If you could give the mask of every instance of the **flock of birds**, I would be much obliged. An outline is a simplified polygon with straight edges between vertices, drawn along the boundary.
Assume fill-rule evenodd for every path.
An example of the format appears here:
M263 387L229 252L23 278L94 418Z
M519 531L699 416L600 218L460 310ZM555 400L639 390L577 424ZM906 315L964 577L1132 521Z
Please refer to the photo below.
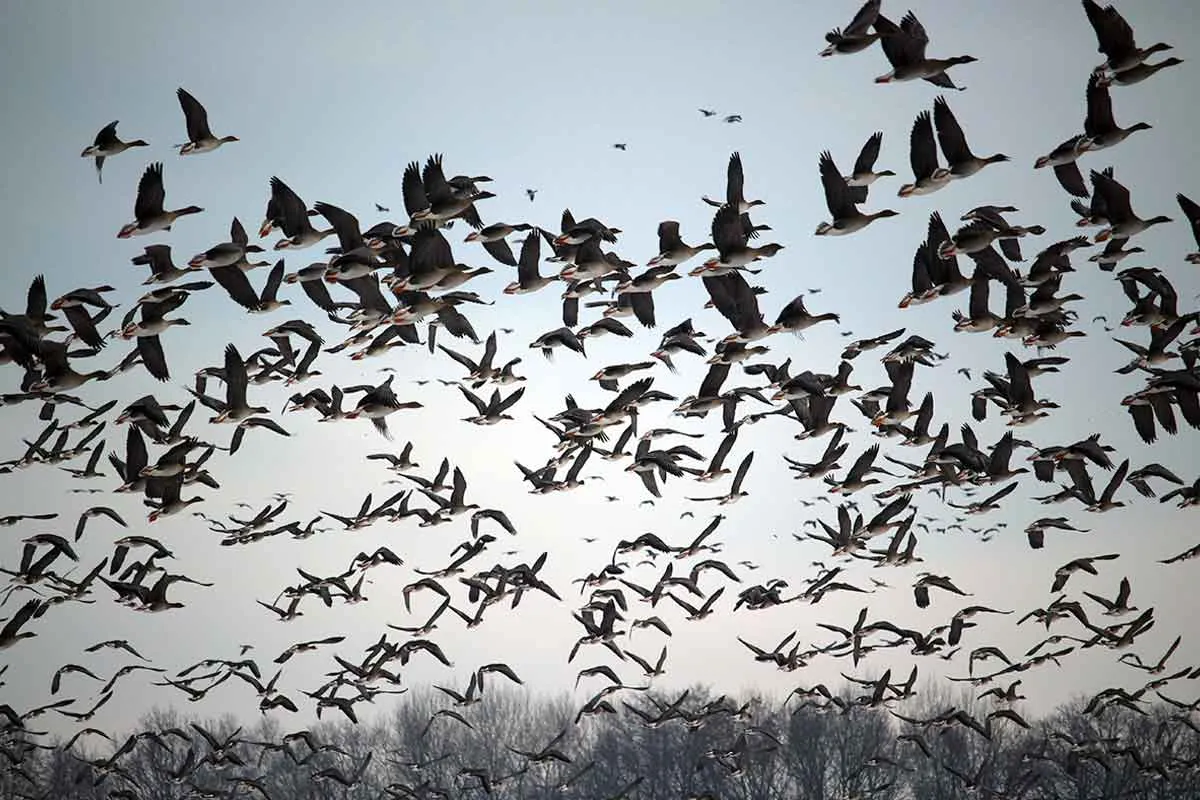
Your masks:
M727 505L746 497L751 468L775 466L753 451L734 456L742 426L767 422L799 440L824 440L812 461L781 459L796 478L827 484L831 519L820 518L815 501L799 539L824 543L837 560L798 587L781 577L748 586L749 563L717 559L722 515L688 541L667 541L652 532L616 543L610 560L579 580L581 635L567 659L602 649L615 659L579 671L606 684L580 707L577 719L615 712L614 695L638 690L613 666L638 667L649 678L665 673L665 652L653 662L622 645L629 632L648 627L670 637L670 608L692 621L708 617L734 583L733 609L758 610L798 602L816 603L833 592L872 592L852 578L850 564L905 567L921 562L915 494L938 494L963 515L947 526L960 529L1016 489L1018 475L1048 484L1041 502L1101 514L1140 497L1200 505L1200 478L1117 456L1098 434L1076 442L1035 444L1016 435L1059 407L1039 393L1037 376L1067 370L1083 297L1065 291L1078 254L1094 244L1083 234L1045 245L1025 272L1014 266L1045 229L1015 223L1011 205L983 206L953 231L936 211L918 247L900 309L966 293L966 309L954 311L954 331L992 334L1015 341L996 371L985 371L971 402L975 422L998 413L1012 429L990 446L970 426L935 422L934 396L911 394L916 372L937 369L946 358L935 343L900 327L851 342L827 373L764 360L767 338L838 321L837 313L811 314L802 294L778 307L774 317L759 307L769 294L751 281L784 245L759 242L769 227L752 221L766 204L748 199L741 155L731 155L723 199L703 198L714 208L710 242L688 245L677 221L661 221L658 252L643 270L611 249L622 231L564 210L557 232L530 224L485 223L488 176L447 175L441 155L408 164L401 184L406 220L363 227L352 212L327 202L310 204L278 177L272 178L259 240L281 235L269 248L254 243L235 217L227 237L179 266L169 244L150 243L131 262L148 269L147 288L113 329L113 286L82 287L51 297L41 276L30 287L24 313L0 312L0 362L22 375L19 391L2 395L2 405L41 404L42 429L0 473L57 466L105 491L142 497L149 523L204 505L198 486L221 489L213 458L254 444L244 438L291 433L254 396L270 383L294 386L286 411L313 413L322 422L366 420L387 440L416 400L400 400L390 367L369 384L321 386L318 365L340 351L356 361L424 342L459 364L466 423L491 426L514 418L526 378L492 331L479 350L453 349L434 340L441 328L447 335L480 347L470 308L498 302L466 286L499 269L512 275L505 296L562 290L562 326L544 333L527 346L551 359L561 350L583 359L599 337L629 338L656 325L655 296L664 284L699 277L729 330L710 339L688 318L670 326L644 361L603 365L592 377L609 396L591 408L568 395L564 409L534 416L555 441L544 463L516 464L533 494L575 491L592 458L620 464L651 502L670 480L723 486L687 500ZM467 476L445 458L435 472L421 474L412 445L371 455L403 488L381 501L368 494L354 511L289 520L287 492L277 494L255 513L219 518L192 511L221 537L221 545L242 546L270 538L416 521L422 527L469 524L470 534L440 569L421 573L402 590L406 611L417 595L437 601L414 625L394 625L361 655L336 654L333 678L302 694L355 721L359 705L400 689L404 667L414 656L452 663L429 635L440 619L482 625L486 610L532 592L567 602L542 576L547 553L530 562L479 567L482 555L518 528L503 510L467 502ZM1106 60L1087 79L1084 130L1054 147L1033 166L1049 167L1103 247L1086 260L1114 274L1130 305L1122 327L1146 329L1142 342L1116 339L1132 353L1124 371L1134 382L1120 402L1147 445L1180 424L1200 429L1200 312L1182 310L1168 269L1124 264L1147 229L1172 220L1134 213L1130 191L1113 169L1089 170L1085 180L1079 160L1119 144L1146 124L1121 127L1114 117L1111 93L1181 62L1149 59L1170 45L1137 46L1131 25L1113 8L1082 1ZM1118 553L1077 558L1055 571L1052 601L1023 615L1045 626L1048 639L1022 658L969 644L979 616L1015 611L968 604L929 630L909 630L870 615L866 607L850 626L821 625L837 635L831 642L806 645L794 633L772 648L741 640L753 660L796 671L819 657L848 657L856 665L872 650L903 649L965 662L974 685L1019 677L1027 671L1100 646L1151 680L1139 690L1110 689L1094 705L1137 707L1200 675L1200 668L1168 664L1181 639L1160 659L1145 661L1128 648L1155 624L1154 608L1137 609L1128 579L1113 594L1067 599L1069 578L1080 572L1098 575ZM175 570L170 547L129 516L102 504L83 512L73 531L39 532L22 537L20 562L0 568L12 580L4 602L14 608L0 629L0 650L52 629L52 619L69 603L113 600L144 613L181 607L177 584L210 585ZM34 719L49 712L86 724L112 697L123 677L142 670L195 701L231 678L249 684L263 709L297 712L296 697L279 688L283 664L310 650L334 651L344 635L296 643L273 660L280 669L263 683L259 662L243 649L237 658L209 659L172 673L150 664L128 640L100 641L84 651L122 650L135 660L105 680L84 663L54 671L50 692L84 677L102 687L94 700L61 699L37 707L0 706L1 758L18 773L37 736ZM286 308L340 326L347 334L336 344L304 317L273 318L264 348L226 344L220 363L199 370L185 406L148 396L91 406L86 391L140 366L160 382L172 377L167 358L175 327L194 324L175 315L195 292L223 291L248 314L277 315ZM928 57L926 29L910 11L896 24L870 0L844 29L830 31L822 56L850 56L879 45L893 69L876 82L921 81L957 90L949 71L976 59ZM910 129L911 180L897 191L901 199L941 191L1010 158L977 155L944 95L919 113ZM876 170L883 134L873 133L849 173L825 151L817 160L830 218L815 229L817 236L848 236L897 213L863 210L892 170ZM262 608L289 622L305 605L362 601L364 576L376 568L406 569L406 560L385 545L326 575L299 570L300 580ZM194 205L167 204L164 164L146 166L135 197L133 220L118 229L118 238L165 234L204 210ZM931 719L909 719L907 738L958 724L988 738L995 725L1029 726L1013 707L1018 683L987 690L997 709L979 720L959 708ZM889 707L913 695L916 673L893 683L889 670L850 701L821 686L795 689L806 704L843 712L853 707ZM440 689L452 702L428 723L471 725L466 707L481 701L486 682L523 680L502 663L480 665L463 691ZM215 136L203 105L184 89L177 90L188 135L179 155L211 154L237 136ZM707 365L694 395L678 398L654 388L654 371L675 371L693 358ZM634 709L649 726L738 713L724 704ZM706 453L701 434L647 424L663 408L679 421L722 416L722 439ZM84 153L100 175L106 160L148 143L119 139L116 121L103 128ZM110 797L140 798L120 765L131 744L88 762L115 787ZM236 742L197 727L176 733L212 763L222 763ZM933 592L970 597L945 574L918 572L911 585L915 605L930 607ZM447 238L452 225L471 229L465 243L479 243L495 267L467 267ZM1042 516L1025 527L1030 547L1042 548L1046 534L1082 530L1068 515ZM268 249L285 255L330 241L325 260L288 272L284 261L251 260ZM880 351L887 384L864 391L853 379L861 355ZM110 555L82 566L76 547L86 531L91 539L114 532ZM115 367L82 371L114 339L133 346ZM0 525L60 524L58 513L9 513ZM1198 703L1164 698L1178 706L1173 723L1197 731ZM524 754L530 763L571 760L556 743ZM635 583L628 557L660 565L658 578ZM710 754L720 768L740 770L746 747ZM1200 206L1178 194L1180 209L1200 242ZM109 426L125 426L124 447L103 463ZM878 441L865 445L845 419L862 415ZM351 785L363 767L314 775ZM882 441L914 449L905 460L881 450ZM390 797L429 796L398 783ZM630 601L644 601L648 616L630 619ZM1200 544L1163 563L1200 557ZM995 659L1004 665L985 674L975 667ZM239 789L257 788L253 774L239 778ZM993 310L993 290L1004 296L1002 311ZM197 402L213 412L193 421Z

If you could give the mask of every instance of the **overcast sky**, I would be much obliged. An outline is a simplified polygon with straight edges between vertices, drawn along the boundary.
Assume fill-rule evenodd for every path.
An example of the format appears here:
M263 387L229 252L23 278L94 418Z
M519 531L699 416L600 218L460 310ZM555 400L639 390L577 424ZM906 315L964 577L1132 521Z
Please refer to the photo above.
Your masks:
M940 92L929 84L874 85L890 69L878 47L852 57L818 59L825 30L848 23L859 3L604 3L423 4L417 14L389 1L329 4L147 3L8 3L2 12L0 226L7 248L0 307L18 313L31 278L44 273L52 298L76 287L112 284L125 312L147 273L128 262L148 243L169 242L177 264L227 238L235 214L253 234L262 219L271 175L279 175L308 202L330 201L358 215L364 229L383 217L402 222L401 175L406 163L443 152L447 174L489 175L497 197L479 205L484 221L531 222L556 231L564 207L622 229L616 252L641 265L657 252L656 224L675 218L688 242L709 241L712 212L700 195L723 196L729 153L742 152L748 197L767 201L755 216L785 248L753 281L770 289L759 304L768 320L801 291L813 313L839 312L842 323L770 340L769 360L832 373L846 339L905 327L934 341L951 359L933 369L918 368L911 399L935 392L935 425L969 422L969 395L986 369L1003 371L1006 349L1032 356L1010 341L953 332L950 316L967 295L898 312L931 210L952 222L980 203L1018 206L1017 223L1045 225L1047 235L1023 242L1026 255L1077 233L1066 195L1034 159L1082 128L1086 76L1104 59L1078 2L947 3L913 0L937 57L970 53L980 60L952 72L965 91L946 94L976 154L1006 153L1014 159L925 199L895 197L911 176L906 145L913 120ZM612 658L586 649L568 666L567 651L582 631L570 614L582 601L574 579L603 567L617 540L653 530L669 543L687 544L716 509L684 499L723 490L674 479L651 508L638 478L596 458L578 492L531 497L512 463L543 464L555 441L532 417L556 413L570 391L587 407L611 398L587 378L606 364L645 359L663 330L687 317L717 338L730 332L695 278L656 291L658 330L590 342L587 360L566 352L549 364L527 343L561 324L560 287L516 298L499 294L513 276L465 237L462 223L448 232L458 261L498 270L470 286L499 302L465 310L481 338L501 326L499 361L520 355L529 387L511 422L484 429L461 422L471 409L455 389L413 380L462 376L456 363L415 346L366 363L323 354L310 387L378 382L382 364L397 369L396 393L426 407L392 417L393 445L362 421L320 426L312 412L280 416L287 389L251 386L251 402L269 406L292 437L251 430L241 453L209 462L222 491L194 487L210 517L264 505L273 491L295 493L284 520L355 511L368 491L378 500L396 488L368 453L397 450L409 439L427 476L445 455L467 474L469 501L508 512L520 535L500 538L476 563L482 568L551 554L543 575L566 602L528 595L517 609L497 607L470 633L448 616L433 635L456 665L452 676L419 660L405 671L409 684L465 682L475 666L505 660L536 690L569 688L577 670ZM129 660L119 655L81 656L83 646L122 636L172 672L203 657L231 657L247 642L263 667L292 641L345 633L335 652L352 662L392 624L419 625L436 601L418 594L408 616L399 593L417 569L437 570L469 532L467 522L421 530L412 523L224 549L202 521L184 514L148 527L138 498L67 493L77 484L51 466L0 476L0 514L60 511L60 520L7 529L0 559L14 566L25 535L70 531L80 510L103 501L127 517L129 532L96 520L78 546L84 573L126 532L156 535L177 554L170 567L216 587L173 586L185 609L155 616L127 611L98 590L96 604L56 607L33 627L40 635L10 651L1 699L23 707L43 700L56 667L73 660L106 677ZM752 661L735 636L769 647L791 631L816 644L830 640L815 622L850 625L865 602L875 618L928 631L970 601L1015 613L979 621L966 646L997 645L1016 660L1042 632L1015 619L1049 601L1054 568L1078 556L1121 552L1095 576L1074 576L1067 590L1113 596L1122 575L1132 579L1134 605L1156 608L1156 626L1135 648L1153 660L1187 624L1194 601L1194 563L1156 564L1196 543L1197 516L1120 490L1130 507L1102 515L1030 501L1055 487L1026 479L999 512L968 523L1008 527L986 544L967 532L937 533L954 515L936 495L917 495L924 569L952 577L971 599L935 594L932 608L918 612L910 589L916 569L848 567L849 581L887 580L893 589L758 612L730 611L739 586L729 586L714 617L692 624L672 606L656 609L674 628L666 686L702 681L730 691L838 683L849 662L826 657L789 676ZM1139 238L1143 265L1163 268L1189 310L1200 284L1182 256L1196 248L1173 197L1178 190L1200 199L1192 62L1113 93L1117 122L1153 124L1118 147L1082 160L1085 169L1114 165L1140 215L1177 218ZM1156 460L1191 482L1200 468L1194 430L1143 446L1119 401L1143 380L1113 373L1129 356L1094 317L1117 322L1129 306L1117 283L1087 262L1081 252L1063 288L1087 296L1076 308L1087 336L1059 349L1073 359L1062 374L1037 378L1037 391L1063 405L1048 419L1018 432L1040 446L1071 443L1096 431L1136 468ZM796 424L774 418L743 430L727 466L756 451L742 503L724 509L723 554L747 584L783 577L798 590L828 549L791 538L814 513L836 525L833 505L801 506L826 487L792 480L781 457L815 460L826 441L795 442ZM181 312L193 325L163 334L173 380L158 386L140 370L78 392L92 405L148 393L182 405L194 370L219 363L229 341L246 354L267 344L262 331L295 316L315 322L331 345L343 336L294 286L283 290L295 305L267 317L248 317L218 289L193 297ZM845 171L871 132L885 133L878 166L899 173L873 188L866 207L901 212L847 239L812 236L826 216L816 159L827 148ZM283 626L253 600L270 601L304 569L326 576L382 544L404 556L408 566L374 570L366 604L328 608L308 601L303 619ZM1138 684L1141 676L1099 648L1023 676L1033 715L1074 693ZM167 207L203 206L168 234L118 241L146 163L163 160ZM1143 46L1166 40L1187 60L1197 21L1189 0L1122 4ZM241 138L213 153L181 159L171 148L186 139L174 89L183 85L207 107L213 132ZM95 723L119 729L156 704L183 704L184 696L132 675ZM80 151L113 118L122 137L152 144L108 160L102 185ZM963 675L967 666L892 651L873 655L857 672L874 677L885 668ZM702 421L671 418L666 404L652 407L641 424L706 434L695 446L708 457L720 441L719 413ZM0 449L11 459L39 429L34 405L0 412ZM295 657L280 684L294 698L336 667L329 651ZM1045 550L1030 552L1021 531L1033 519L1065 513L1091 534L1048 535ZM706 367L683 355L678 376L656 367L654 387L681 397L695 393ZM256 715L254 693L231 681L197 708ZM845 467L871 442L865 421L844 397L834 414L855 427ZM855 360L854 381L869 389L888 382L876 353ZM627 646L653 661L663 641L656 632L636 631ZM204 408L192 419L191 432L224 446L231 431L206 424ZM89 370L114 366L128 346L117 342L86 363ZM61 695L87 698L95 687L69 675ZM988 446L1005 431L994 417L974 428ZM652 585L662 564L629 570L630 580ZM1200 658L1200 643L1186 638L1175 664ZM287 258L289 271L321 257L317 247ZM109 424L106 448L123 452L125 431ZM923 453L884 442L884 452L912 461ZM735 366L726 387L759 384ZM0 386L14 392L21 370L7 366ZM476 358L480 347L439 339ZM885 12L898 21L906 7L886 3ZM1146 328L1122 332L1144 344Z

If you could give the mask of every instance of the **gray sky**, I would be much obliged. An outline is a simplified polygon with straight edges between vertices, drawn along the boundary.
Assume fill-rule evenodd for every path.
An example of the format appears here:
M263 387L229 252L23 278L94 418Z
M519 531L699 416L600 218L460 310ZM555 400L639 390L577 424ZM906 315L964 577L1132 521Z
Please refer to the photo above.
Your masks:
M128 262L152 241L170 243L177 265L226 237L234 214L253 232L262 219L271 175L279 175L306 200L335 203L372 225L379 202L401 221L400 177L406 162L444 152L448 174L488 174L499 197L480 205L485 221L531 222L556 231L563 207L621 228L617 253L640 264L655 254L657 222L676 218L687 242L708 241L712 212L699 196L722 196L729 152L744 156L747 196L768 202L755 216L785 248L754 281L771 289L759 302L767 318L811 286L810 311L841 313L841 324L771 341L770 360L824 372L836 369L844 329L866 337L901 326L934 340L951 360L917 372L911 398L936 393L935 424L969 421L969 395L985 369L1003 370L1006 341L952 332L950 314L967 296L898 312L931 210L951 221L983 202L1018 206L1018 223L1045 225L1047 236L1023 243L1026 254L1076 233L1065 193L1033 160L1082 127L1086 75L1103 59L1078 2L912 3L931 35L930 55L974 54L980 61L953 71L967 91L947 96L976 154L1004 152L1015 159L928 198L899 199L911 123L939 92L927 84L873 85L889 67L878 47L854 57L818 59L824 31L847 23L859 3L763 3L737 14L729 3L494 4L436 3L407 14L402 4L363 1L339 10L305 0L291 4L13 3L3 9L0 180L0 228L8 247L0 307L19 312L31 276L44 272L52 298L76 287L111 283L126 310L146 272ZM498 540L478 564L513 563L551 551L545 575L567 602L528 596L516 611L495 607L469 636L449 618L433 636L456 664L453 678L418 661L405 672L410 683L466 681L470 668L505 660L531 685L557 691L604 656L586 650L567 666L579 592L569 581L603 566L616 541L653 530L670 543L685 544L705 525L710 508L683 500L714 488L676 480L652 509L637 479L604 462L589 464L587 487L557 496L529 496L512 461L543 464L554 441L531 416L554 414L570 391L587 407L608 402L588 377L603 365L645 358L663 330L689 316L711 336L729 333L698 281L688 279L655 293L659 330L592 342L587 361L567 352L549 365L526 344L561 323L559 288L466 310L481 338L503 326L499 357L523 356L529 387L511 423L481 429L459 421L469 409L456 390L410 380L459 377L458 365L413 347L367 363L322 355L314 385L372 383L385 362L398 369L397 393L427 406L392 418L393 446L362 422L319 426L312 414L287 415L288 440L252 430L241 453L211 462L223 491L200 490L208 515L228 514L242 500L260 507L274 490L296 492L287 519L354 511L368 491L384 497L388 473L363 457L413 441L425 475L446 455L469 477L468 502L505 509L521 535ZM49 674L94 641L123 636L171 671L204 657L231 657L250 641L263 667L290 642L344 632L337 654L352 661L390 624L420 624L435 602L418 595L409 618L399 597L414 568L437 569L468 532L466 523L423 530L409 524L223 549L199 519L179 515L148 529L136 498L68 494L70 479L45 466L0 478L1 514L60 510L63 522L9 529L1 558L15 564L23 537L44 530L69 531L78 512L101 499L176 551L172 567L217 588L173 587L187 609L157 616L134 614L108 601L55 609L15 651L0 699L25 705L48 695ZM1100 516L1029 501L1054 489L1028 479L985 524L1008 523L1008 531L987 543L957 532L920 537L925 569L951 576L977 602L1017 613L980 622L967 645L998 644L1015 659L1041 637L1015 619L1046 602L1054 569L1074 557L1121 551L1096 577L1076 576L1067 589L1113 595L1122 574L1131 577L1135 605L1156 608L1157 625L1136 648L1155 659L1189 619L1193 566L1154 563L1196 543L1196 517L1121 490L1131 507ZM1037 391L1064 405L1053 417L1020 432L1040 445L1065 444L1098 431L1137 467L1156 460L1191 482L1200 466L1192 430L1142 446L1120 402L1142 379L1112 374L1128 357L1092 316L1119 320L1128 305L1117 283L1086 262L1084 252L1063 287L1088 297L1076 307L1088 336L1061 349L1073 360L1062 375L1037 378ZM773 420L743 429L729 464L755 450L745 501L730 508L719 532L729 563L750 558L761 570L739 570L744 585L782 576L798 587L827 549L791 539L813 510L834 524L832 506L801 507L826 487L792 480L779 457L816 458L826 442L794 442L795 424ZM731 586L714 617L697 624L660 605L672 628L668 685L705 681L730 690L833 683L850 664L826 658L788 676L752 662L734 636L770 646L794 629L814 644L829 640L814 623L852 624L863 596L733 615ZM1181 216L1173 194L1200 196L1190 62L1135 87L1112 90L1117 122L1149 121L1155 128L1081 162L1087 169L1114 165L1141 216ZM317 322L331 345L341 336L298 291L285 290L295 305L267 318L243 315L219 289L191 298L183 312L194 326L163 335L173 381L160 387L141 372L81 392L92 404L154 392L162 402L187 402L181 386L233 341L245 354L266 344L262 330L298 315ZM872 131L885 132L879 165L901 175L873 188L867 207L902 212L848 239L817 239L811 232L826 216L816 158L827 147L846 171ZM256 604L296 581L295 566L330 575L381 544L401 553L408 566L374 570L364 606L306 606L303 620L281 626ZM1024 674L1032 714L1072 693L1137 683L1141 675L1094 651L1073 656L1065 668ZM873 616L927 631L962 606L946 595L920 613L912 602L913 571L854 566L849 577L863 584L869 572L895 586L866 598ZM122 242L114 234L130 218L137 179L152 160L163 160L168 207L203 206L168 233ZM1187 309L1200 284L1182 258L1196 244L1179 221L1141 236L1145 264L1165 269ZM1123 5L1143 46L1162 40L1185 46L1197 26L1188 0ZM216 152L182 160L169 148L185 139L174 88L184 86L206 106L214 133L241 137ZM125 726L151 706L184 699L135 675L95 722ZM103 186L79 151L113 118L123 139L144 138L152 145L108 160ZM465 236L461 223L448 233L459 261L498 269L471 287L495 297L512 276ZM1064 513L1092 533L1048 537L1044 551L1031 553L1020 530L1036 517ZM327 651L294 658L281 682L288 694L315 687L334 664ZM32 406L0 414L0 447L13 458L37 428ZM710 456L720 437L719 415L681 422L660 405L643 423L707 433L700 450ZM656 368L654 387L681 396L695 392L705 367L683 356L678 377ZM249 687L228 683L198 709L254 714ZM96 522L80 545L83 565L97 563L121 532ZM870 659L859 674L908 669L914 657L896 650ZM868 388L887 383L877 356L857 359L854 380ZM857 428L845 466L870 442L846 397L834 413ZM933 529L950 514L935 495L914 500ZM637 631L630 648L652 661L662 643L657 634ZM287 391L253 386L251 400L280 410ZM83 662L105 677L127 660L105 653ZM200 409L192 432L224 445L230 431L206 426ZM965 674L966 665L923 658L921 671ZM744 116L738 126L700 117L700 106ZM995 418L974 427L987 445L1004 432ZM108 368L126 352L119 343L92 360ZM62 694L85 697L87 680L70 676ZM1197 642L1185 639L1176 663L1200 657ZM319 258L316 248L287 259L290 270ZM653 583L662 567L630 571L635 582ZM916 452L885 441L883 451L910 460ZM108 447L123 450L124 430L109 428ZM757 384L735 367L726 386ZM15 389L21 373L9 367L4 391ZM896 20L905 6L884 5Z

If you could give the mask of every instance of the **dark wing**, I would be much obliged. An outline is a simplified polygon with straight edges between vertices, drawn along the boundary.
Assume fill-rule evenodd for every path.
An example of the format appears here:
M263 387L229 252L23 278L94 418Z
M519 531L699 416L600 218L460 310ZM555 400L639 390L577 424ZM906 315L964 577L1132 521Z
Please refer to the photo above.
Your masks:
M902 31L906 34L905 49L913 64L925 60L926 48L929 40L928 35L923 25L910 10L902 19L900 25Z
M617 397L613 399L605 409L605 413L612 413L620 411L626 408L631 404L636 402L649 390L654 378L644 378L631 383L618 393Z
M246 309L252 309L259 305L259 296L252 286L245 272L235 265L210 269L210 273L214 280L224 288L234 302Z
M730 206L739 207L743 199L743 190L744 178L742 162L739 153L735 151L730 157L727 172L727 186L726 201Z
M155 378L160 381L167 381L170 376L161 342L159 336L137 337L136 348L147 371ZM129 474L129 480L136 479L137 474ZM136 430L136 426L132 426L131 431Z
M656 324L654 309L653 293L648 292L639 292L627 296L631 298L629 302L634 312L635 317L644 327L652 329Z
M94 145L104 148L117 144L119 140L116 134L116 129L119 121L113 121L99 131L94 140Z
M243 225L238 217L235 216L231 222L230 235L230 241L235 244L245 247L249 242L248 236Z
M497 240L484 242L483 247L491 256L501 263L507 266L516 266L517 262L508 243L505 239L499 239ZM532 236L539 238L535 232Z
M668 220L660 223L658 227L659 247L659 252L663 253L681 246L682 242L679 231L680 225L678 221Z
M1136 51L1136 47L1133 29L1112 5L1102 7L1093 0L1083 0L1083 7L1098 39L1098 50L1112 60L1117 60Z
M246 403L246 392L248 380L246 366L237 349L232 343L225 348L224 362L227 396L227 405L231 408L243 408Z
M26 306L26 315L31 318L40 319L45 317L47 309L47 293L44 275L37 275L32 281L27 291Z
M844 30L844 36L861 36L866 34L878 17L882 0L867 0Z
M1115 130L1117 126L1114 119L1110 92L1108 87L1100 83L1099 77L1094 74L1089 77L1086 92L1087 111L1084 123L1084 131L1087 136L1094 136Z
M738 331L744 330L754 323L761 320L761 313L758 308L756 294L739 271L723 275L704 277L703 280L715 307L730 323Z
M874 23L874 28L880 35L880 43L884 53L890 65L894 68L906 65L912 61L911 51L913 46L905 32L893 22L883 15L878 14Z
M1182 211L1189 222L1194 236L1198 244L1200 244L1200 205L1190 199L1181 193L1176 195L1177 201Z
M1086 197L1090 194L1077 163L1073 161L1066 164L1056 165L1053 169L1054 174L1065 191L1076 197Z
M289 237L293 237L311 228L308 218L307 207L303 200L289 187L277 177L272 177L270 182L272 191L272 201L277 205L278 214L281 218L283 233Z
M1133 217L1129 189L1113 178L1100 172L1092 171L1091 178L1097 196L1102 199L1108 219L1113 222L1129 219ZM1092 209L1095 211L1095 202Z
M485 402L472 392L463 386L459 385L458 387L465 398L476 408L479 415L485 415L488 411L488 406Z
M280 259L275 265L270 272L266 283L261 294L261 299L262 303L274 302L284 274L284 260Z
M744 247L748 241L748 236L736 207L727 205L721 207L714 216L712 223L712 233L713 241L719 252L724 253L737 248Z
M139 182L134 212L136 220L141 220L153 218L162 214L165 200L165 190L163 185L161 161L148 166Z
M337 206L322 202L314 203L314 209L326 219L333 227L339 239L340 246L344 254L363 246L364 244L358 220L354 215Z
M883 136L883 132L875 132L867 141L864 145L855 163L854 170L854 174L863 174L871 172L880 152L881 144Z
M829 151L825 151L820 155L819 166L820 175L828 208L834 220L844 219L853 215L856 211L855 205L850 188L834 162Z
M591 454L593 449L590 445L581 449L581 451L574 461L566 476L567 482L574 482L578 477Z
M741 486L751 465L754 455L753 450L744 457L737 470L731 487L730 494L735 495L741 491Z
M523 285L527 285L539 278L539 268L541 237L538 231L534 230L529 233L522 244L519 260L517 264L518 270L518 281Z
M1124 480L1129 468L1129 460L1125 459L1118 467L1114 473L1102 494L1101 501L1105 503L1111 502L1113 496Z
M870 469L879 451L879 445L875 444L861 454L852 466L846 478L847 482L854 480L858 480L864 477Z
M157 275L174 269L171 257L171 249L169 245L160 244L146 246L143 254L130 259L132 264L140 266L149 266L153 275Z
M417 231L412 240L410 255L410 264L413 272L417 274L441 268L452 268L455 264L451 246L446 238L436 227L426 226Z
M738 429L735 428L723 438L719 446L710 463L710 471L717 470L721 468L724 461L731 450L737 438Z
M304 281L300 282L301 287L304 292L317 307L327 312L332 312L336 310L336 305L330 296L323 280L317 280L313 281Z
M187 132L190 141L194 142L212 138L212 134L208 122L206 109L189 93L181 87L177 89L177 96L185 117Z
M974 157L968 145L963 131L943 95L935 99L933 115L938 141L947 160L952 164L957 164L972 160Z
M410 217L414 214L429 207L429 203L421 177L420 166L416 161L409 163L404 172L402 182L402 191L405 208Z
M915 118L910 137L910 161L915 177L919 179L931 176L939 167L937 145L935 140L931 115L929 111L923 111Z
M709 370L702 382L696 395L701 398L709 398L718 396L730 370L730 365L726 364L715 364L710 366Z
M63 310L64 315L78 338L86 344L97 349L101 348L106 344L97 331L94 320L86 306L78 306L66 306Z
M440 202L452 199L452 190L445 178L442 166L442 154L434 154L429 157L424 168L422 175L423 188L430 203Z

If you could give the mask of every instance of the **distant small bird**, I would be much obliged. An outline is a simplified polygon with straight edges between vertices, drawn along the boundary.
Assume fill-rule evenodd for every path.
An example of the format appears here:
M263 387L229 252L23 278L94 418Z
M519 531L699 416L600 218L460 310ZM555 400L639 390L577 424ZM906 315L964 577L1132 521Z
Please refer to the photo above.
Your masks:
M970 369L965 367L957 369L957 374L962 374L968 381L972 378Z
M738 123L742 122L742 116L738 114L733 114L725 116L723 121L727 123Z
M628 148L626 143L613 143L612 147L619 150L624 151Z
M714 110L704 108L700 108L699 111L706 118L714 116L718 113Z
M379 204L375 202L375 205L377 212L384 213L390 212L390 209Z
M533 202L536 194L538 190L536 189L525 189L525 193L530 201Z

